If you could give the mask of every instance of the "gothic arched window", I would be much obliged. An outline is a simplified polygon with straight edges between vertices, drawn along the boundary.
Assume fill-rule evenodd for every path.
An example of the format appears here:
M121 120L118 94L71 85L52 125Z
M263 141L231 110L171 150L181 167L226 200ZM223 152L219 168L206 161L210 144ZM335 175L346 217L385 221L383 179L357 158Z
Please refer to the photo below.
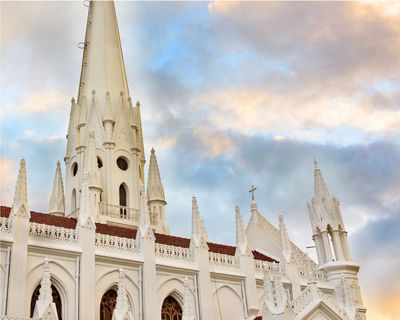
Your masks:
M100 309L100 320L111 320L115 307L116 307L117 293L114 289L109 289L103 296L101 300Z
M125 207L127 207L127 189L124 183L120 185L119 190L119 205ZM120 210L120 214L121 218L125 218L127 214L126 209L121 207Z
M181 320L182 318L182 310L179 304L172 296L168 296L164 301L162 306L161 313L161 320Z
M51 285L51 286L53 301L54 302L56 307L59 320L62 320L62 306L61 297L58 291L54 285ZM34 312L36 303L37 299L38 300L40 292L41 284L39 284L36 288L33 294L31 299L30 312L30 317L33 317Z

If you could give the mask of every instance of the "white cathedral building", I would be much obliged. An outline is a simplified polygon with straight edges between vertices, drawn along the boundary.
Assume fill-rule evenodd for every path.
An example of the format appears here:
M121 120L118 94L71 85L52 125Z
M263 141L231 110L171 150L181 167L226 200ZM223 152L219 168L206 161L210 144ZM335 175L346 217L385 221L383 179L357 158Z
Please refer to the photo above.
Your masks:
M338 200L330 194L317 163L314 172L314 195L308 206L318 260L317 265L289 239L283 216L279 217L278 229L258 210L256 202L251 203L251 217L246 229L243 224L239 207L235 208L236 224L236 247L209 242L196 197L192 197L192 233L189 239L171 235L166 222L166 200L155 151L151 149L146 182L145 177L145 156L139 103L133 104L130 98L115 10L113 2L92 1L89 5L78 98L72 99L65 158L65 189L61 173L61 164L57 163L48 212L42 213L30 211L25 160L21 160L12 207L1 206L0 227L0 319L87 320L248 320L253 319L278 320L366 320L366 314L357 277L359 266L353 261Z

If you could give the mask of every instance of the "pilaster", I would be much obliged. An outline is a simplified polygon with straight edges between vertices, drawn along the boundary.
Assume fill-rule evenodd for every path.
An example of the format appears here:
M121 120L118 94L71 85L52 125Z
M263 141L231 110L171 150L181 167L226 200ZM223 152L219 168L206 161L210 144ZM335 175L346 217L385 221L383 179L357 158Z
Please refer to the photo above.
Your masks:
M25 317L24 310L21 306L25 305L24 296L20 294L25 292L26 276L27 272L28 242L30 211L28 203L27 188L26 161L23 158L20 163L20 168L16 186L14 199L10 214L11 225L13 237L14 239L11 251L10 264L9 285L7 307L7 315L14 317Z

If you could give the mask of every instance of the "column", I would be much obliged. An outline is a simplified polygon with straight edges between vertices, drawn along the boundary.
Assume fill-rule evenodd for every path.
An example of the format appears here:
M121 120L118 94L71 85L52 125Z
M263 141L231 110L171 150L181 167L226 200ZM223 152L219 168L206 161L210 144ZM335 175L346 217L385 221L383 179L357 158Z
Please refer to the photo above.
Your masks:
M338 230L334 230L336 231L332 231L332 240L336 258L336 260L341 261L345 260L343 254L342 249L339 232Z
M327 231L322 231L321 234L322 234L322 238L325 252L326 256L326 262L331 262L333 260L332 256L331 249L329 241L330 241L328 235Z

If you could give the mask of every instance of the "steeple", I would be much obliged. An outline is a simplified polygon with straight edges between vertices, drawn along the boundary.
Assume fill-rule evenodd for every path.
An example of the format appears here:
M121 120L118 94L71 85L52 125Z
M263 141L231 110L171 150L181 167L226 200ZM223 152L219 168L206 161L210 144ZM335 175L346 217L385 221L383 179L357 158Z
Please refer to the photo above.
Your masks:
M48 210L49 214L59 215L62 216L65 214L64 191L61 169L60 161L57 161L56 169L53 183L51 195L49 203L49 208Z
M313 234L313 238L315 242L318 256L319 263L322 264L328 263L335 261L351 260L347 239L347 233L344 226L339 202L335 197L331 196L326 185L321 171L316 161L314 161L314 196L308 206L309 213Z
M87 172L89 178L88 183L91 190L91 196L90 200L102 207L93 209L100 213L100 221L106 223L116 206L121 206L125 212L132 212L140 209L140 188L144 183L144 171L145 159L139 106L132 107L132 101L129 93L115 8L113 1L90 1L86 27L85 41L81 45L83 52L81 74L77 101L71 100L71 112L67 138L67 148L65 158L65 210L67 215L74 214L79 205L76 201L76 196L83 186L82 172ZM137 221L130 219L126 219L126 215L114 215L113 219L120 220L113 222L137 226Z
M78 100L79 104L83 96L89 97L93 89L100 94L104 94L109 90L111 97L118 98L120 91L124 92L125 96L129 96L129 92L128 87L121 44L115 8L113 1L90 1L89 10L87 20L85 39L83 46L83 57Z
M28 204L27 187L26 163L25 159L21 159L20 163L20 167L17 181L14 198L11 210L10 217L17 216L30 217L30 209Z

